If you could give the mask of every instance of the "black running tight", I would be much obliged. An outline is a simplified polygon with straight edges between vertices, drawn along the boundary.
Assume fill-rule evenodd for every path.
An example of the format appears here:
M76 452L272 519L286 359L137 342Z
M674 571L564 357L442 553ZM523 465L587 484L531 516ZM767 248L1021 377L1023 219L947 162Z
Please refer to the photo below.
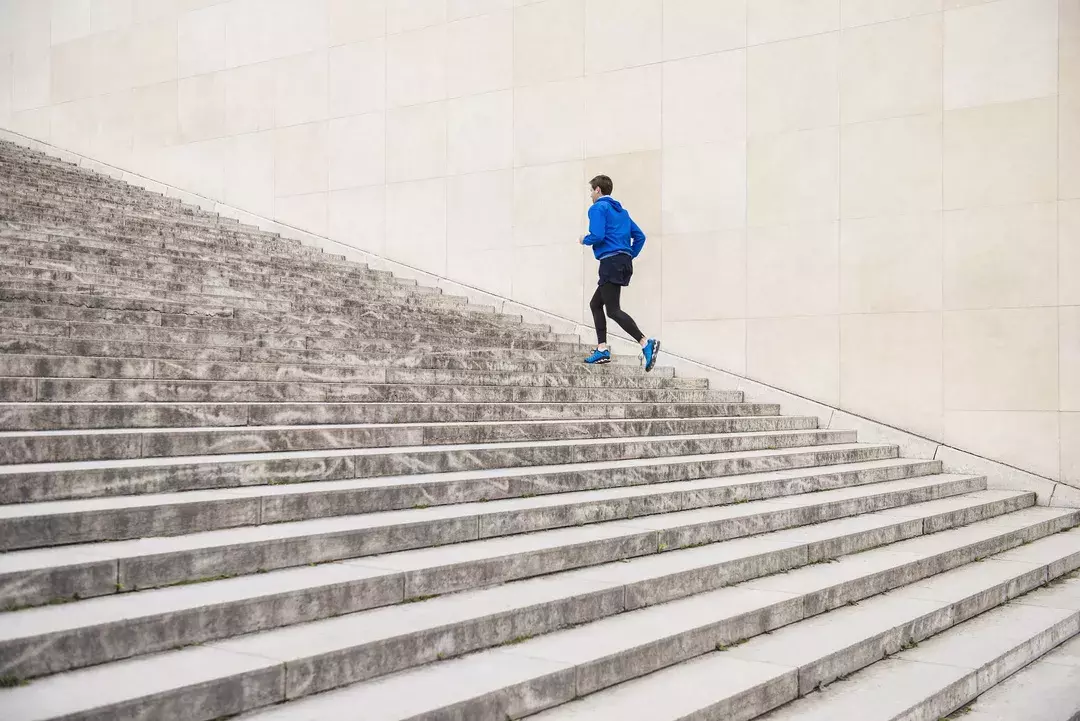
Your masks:
M621 310L620 305L621 286L611 283L607 283L598 286L597 290L590 302L590 307L593 317L599 344L605 344L607 340L607 325L605 314L613 320L628 334L638 342L642 340L644 336L631 316Z

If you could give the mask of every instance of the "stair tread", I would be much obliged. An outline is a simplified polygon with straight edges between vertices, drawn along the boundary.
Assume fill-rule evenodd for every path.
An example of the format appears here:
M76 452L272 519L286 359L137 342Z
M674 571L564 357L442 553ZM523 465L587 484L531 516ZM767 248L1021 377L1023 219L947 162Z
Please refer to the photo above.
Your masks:
M819 428L819 420L812 416L743 416L734 417L607 419L594 417L581 419L543 418L532 420L483 420L389 423L338 424L163 427L150 428L144 434L140 428L0 431L0 441L7 441L7 451L0 449L0 464L58 462L115 458L165 457L255 452L269 450L313 450L339 448L449 444L553 439L650 437L660 435L811 430Z
M622 445L647 441L685 441L709 439L775 437L795 436L801 434L823 436L838 433L825 429L703 434L620 438L589 438L543 441L510 441L489 443L445 445L261 452L238 454L158 458L143 458L37 464L21 464L0 466L0 476L45 471L65 471L119 468L142 468L156 466L172 467L213 463L357 456L381 456L421 450L425 452L486 450L577 446ZM683 461L730 455L721 453L624 460L600 463L619 463L629 465L640 465L679 459ZM514 472L536 471L541 468L552 470L582 467L590 464L562 464L553 466L530 466L523 468L507 469ZM815 449L828 450L852 447L860 444L832 443ZM772 451L748 451L744 453L769 453ZM468 473L491 473L495 471L469 471ZM783 449L781 452L799 449ZM426 478L434 474L422 474ZM881 444L861 444L871 446Z
M427 385L534 387L609 387L627 389L708 390L707 384L692 379L657 376L613 375L574 370L570 367L541 371L534 371L413 368L373 363L358 367L333 364L316 365L285 363L181 361L148 359L123 361L128 367L119 371L98 365L101 359L81 358L72 361L72 365L84 364L72 373L56 374L57 368L47 366L63 358L75 357L0 355L0 378L34 378L42 380L177 382L337 383L361 383ZM13 361L27 361L22 369L12 368ZM38 360L45 360L45 369Z
M215 435L240 432L249 433L284 431L299 431L364 430L428 428L466 428L481 425L519 426L532 425L553 426L594 425L610 423L625 424L649 422L653 419L628 419L624 418L604 419L589 418L575 419L560 419L514 420L491 422L465 421L384 423L359 423L292 425L253 425L238 427L207 426L100 429L67 429L32 431L0 431L0 439L43 437L134 435L146 434L150 435L187 434L203 433ZM703 416L683 418L677 417L661 419L665 422L730 420L730 416ZM744 421L781 418L790 419L810 419L814 416L784 416L753 415L738 417Z
M17 347L17 355L27 355L23 352L31 345L34 354L57 358L80 357L103 359L130 354L133 345L145 349L144 358L148 360L192 360L196 362L272 362L268 361L254 361L244 356L288 358L287 363L306 365L339 365L340 361L321 362L312 358L339 358L341 354L377 364L386 361L406 364L411 361L442 359L473 363L514 362L569 364L578 369L584 365L578 358L570 359L565 352L520 347L500 349L496 357L488 349L472 348L466 350L434 347L417 350L413 345L409 350L391 354L385 348L370 351L285 348L265 348L254 346L214 346L161 342L103 340L90 338L59 338L51 336L6 336L0 333L0 344ZM637 356L615 354L610 367L639 367L640 362ZM674 377L671 367L659 366L652 372L668 373L667 377ZM72 354L61 352L65 348L74 349ZM184 353L193 354L195 358L183 358Z
M117 558L235 543L253 543L268 540L406 524L438 519L467 518L489 512L504 512L543 505L546 499L508 499L506 500L324 518L193 533L181 536L148 538L126 541L110 541L25 551L12 551L0 557L0 574L12 569L22 569L25 558L43 560L53 557L61 566L68 557L89 553L96 557ZM685 525L753 515L758 512L867 496L894 490L930 486L968 477L956 474L940 474L824 491L724 506L673 512L610 522L604 528L624 529L632 533L661 530ZM84 503L91 507L101 499L88 501L56 502L50 510L55 513L66 513ZM0 510L19 511L20 505L0 506Z
M1076 721L1080 716L1080 638L1073 638L997 686L988 690L963 712L962 721Z
M254 406L261 407L294 406L311 406L315 407L352 406L364 407L373 406L395 406L406 405L400 402L360 401L334 401L330 402L308 401L108 401L68 401L52 403L45 403L36 401L24 402L7 402L0 403L0 409L10 407L38 407L51 408L74 407L113 407L117 406L148 407ZM449 405L476 406L527 406L558 405L591 407L599 405L624 406L629 405L673 405L668 403L634 403L623 401L613 401L605 403L601 401L569 401L552 403L544 401L534 402L461 402L449 403L420 401L407 405L444 407ZM770 403L744 402L687 401L674 404L678 406L717 407L733 406L757 408L775 406Z
M329 385L413 387L420 388L451 386L457 388L548 388L565 390L592 389L603 387L599 385L551 385L531 384L524 380L512 384L484 383L484 372L462 371L462 373L476 374L471 378L464 378L452 384L435 382L438 379L425 379L421 372L417 380L408 380L399 376L409 373L400 369L390 369L396 377L389 379L374 377L341 378L263 379L200 379L137 377L107 378L33 375L32 380L48 382L93 385L109 384L124 385L163 385L190 386L206 384L210 387L223 387L227 384L288 385ZM737 391L711 391L707 388L678 384L663 385L653 384L629 385L625 387L615 387L610 390L638 390L711 392L723 397L737 397ZM0 376L0 380L26 380L27 376ZM543 374L555 378L557 374ZM373 373L383 369L373 368Z
M991 684L1015 670L1017 650L1030 643L1042 645L1075 636L1080 628L1080 579L1070 579L1063 584L1069 595L1060 592L1061 587L1037 589L1009 603L990 610L978 617L951 628L911 649L905 650L817 693L802 698L763 718L769 721L823 721L846 717L857 709L875 708L874 718L884 718L907 711L918 703L934 699L929 712L944 715L956 710L957 700L963 705ZM983 679L978 679L981 670L998 665ZM942 698L953 686L961 689Z
M517 510L561 506L584 501L641 497L661 492L673 493L687 490L738 485L749 482L765 483L776 479L796 477L812 472L823 473L923 465L924 461L904 459L893 459L773 472L747 474L713 478L567 492L533 497L500 499L481 502L469 502L428 508L373 512L363 515L373 523L382 518L393 524L409 521L403 519L443 518L500 513ZM399 480L390 478L317 481L291 485L257 485L218 489L52 501L33 502L0 505L0 520L26 517L129 508L134 508L289 495L304 495L396 484ZM848 493L857 493L863 486L854 486L830 491L838 496ZM935 474L940 478L962 478L965 474ZM770 499L782 504L780 498Z

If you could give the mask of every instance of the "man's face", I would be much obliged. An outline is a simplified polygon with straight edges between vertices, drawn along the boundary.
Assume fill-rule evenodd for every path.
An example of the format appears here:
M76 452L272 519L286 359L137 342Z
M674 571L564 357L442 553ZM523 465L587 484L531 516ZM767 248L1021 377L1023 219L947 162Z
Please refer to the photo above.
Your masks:
M590 197L592 202L595 203L602 195L601 191L597 188L591 187L590 185Z

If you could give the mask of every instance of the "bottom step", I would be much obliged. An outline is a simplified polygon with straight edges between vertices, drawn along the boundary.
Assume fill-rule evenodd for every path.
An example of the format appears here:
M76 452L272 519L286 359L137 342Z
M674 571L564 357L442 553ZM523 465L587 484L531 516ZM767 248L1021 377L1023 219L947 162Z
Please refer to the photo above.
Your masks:
M1080 721L1080 637L1068 642L981 696L972 704L965 707L949 718L965 721Z
M935 721L959 708L1030 661L1080 631L1080 577L1030 593L1009 604L1009 600L1052 581L1054 573L1080 567L1080 531L1072 530L865 600L772 632L531 717L537 721L707 721L906 721ZM770 592L792 587L779 576L745 585ZM832 684L822 691L813 691L823 684Z
M820 692L810 695L762 719L762 721L832 721L858 718L867 721L891 721L895 719L939 719L964 708L976 698L1065 641L1080 635L1080 574L1063 582L1025 595L898 654ZM1031 721L1037 712L1055 712L1050 698L1041 698L1019 718ZM1080 686L1072 689L1074 710L1080 698ZM1005 554L1011 558L1024 557L1022 551ZM1067 720L1073 713L1067 713L1055 718Z

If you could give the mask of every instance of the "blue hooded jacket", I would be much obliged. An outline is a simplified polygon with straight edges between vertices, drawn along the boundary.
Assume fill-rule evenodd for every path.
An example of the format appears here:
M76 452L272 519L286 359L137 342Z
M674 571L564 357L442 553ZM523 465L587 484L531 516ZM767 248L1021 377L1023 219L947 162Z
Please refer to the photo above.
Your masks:
M589 224L589 233L583 240L584 244L592 247L596 259L600 260L620 253L636 258L644 247L646 236L618 201L608 196L601 196L588 210Z

